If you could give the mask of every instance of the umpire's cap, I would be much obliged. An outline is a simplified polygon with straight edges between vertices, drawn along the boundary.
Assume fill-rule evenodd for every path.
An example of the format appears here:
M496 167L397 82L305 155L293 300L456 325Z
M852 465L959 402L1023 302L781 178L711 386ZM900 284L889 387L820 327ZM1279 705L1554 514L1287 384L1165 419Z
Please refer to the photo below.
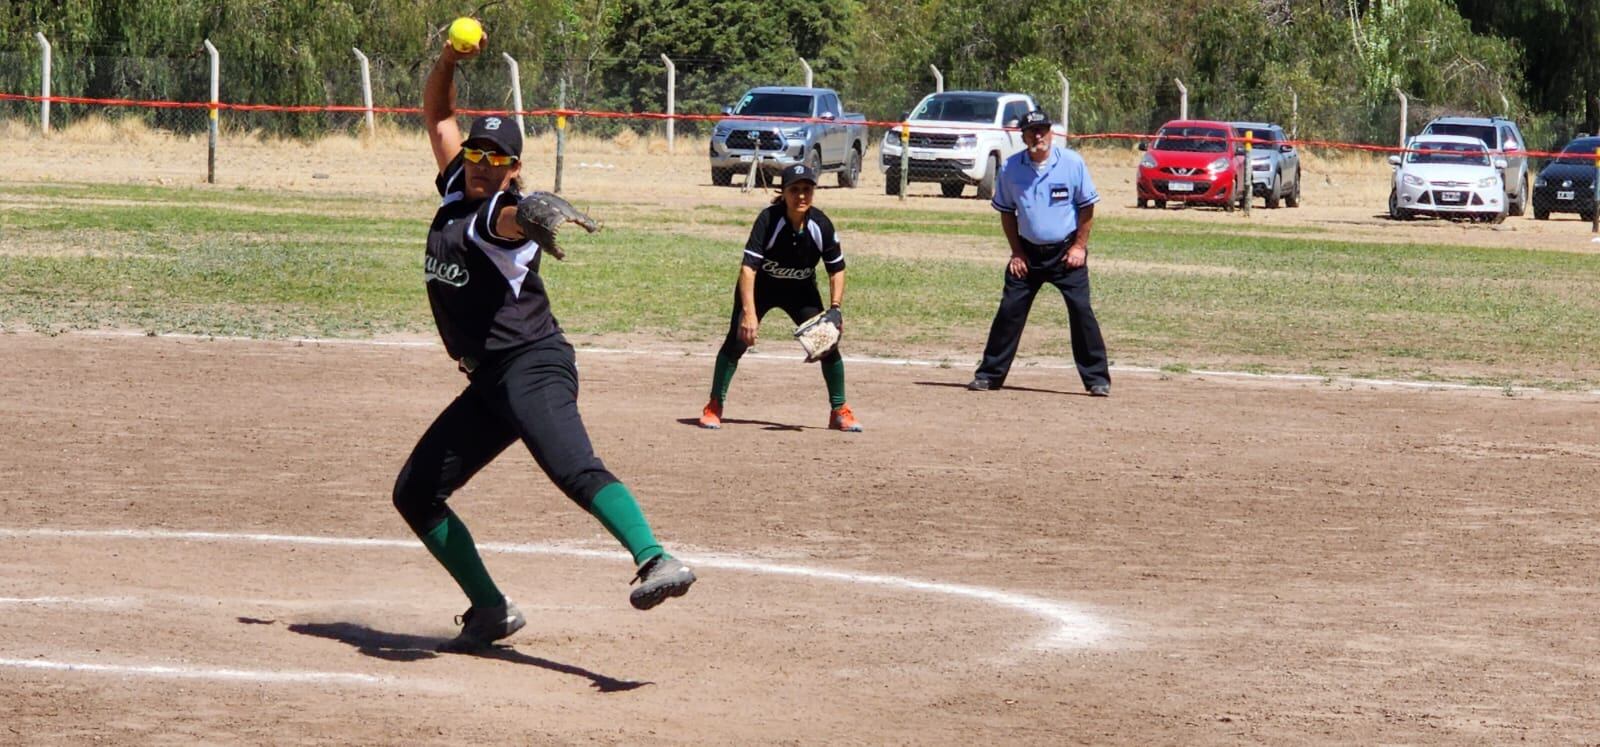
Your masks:
M523 144L523 138L515 119L510 119L495 115L486 115L475 120L471 126L468 138L462 145L466 146L485 147L491 146L502 154L520 157Z
M781 175L781 187L786 187L792 183L809 182L815 185L817 181L816 172L811 168L801 162L785 167Z
M1037 109L1027 113L1020 121L1020 127L1024 131L1040 127L1048 128L1053 126L1053 122L1047 112Z

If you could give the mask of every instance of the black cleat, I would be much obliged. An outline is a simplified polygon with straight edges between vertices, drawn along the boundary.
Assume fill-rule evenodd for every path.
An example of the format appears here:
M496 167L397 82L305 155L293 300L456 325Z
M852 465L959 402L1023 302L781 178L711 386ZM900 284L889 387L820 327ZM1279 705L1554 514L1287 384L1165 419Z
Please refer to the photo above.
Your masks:
M644 562L633 580L641 584L630 593L630 602L636 609L643 610L651 609L670 597L684 596L697 578L690 568L671 556L663 554Z
M525 626L525 617L508 597L501 605L484 608L472 607L456 618L457 623L463 626L462 631L453 639L440 644L436 649L441 652L458 653L468 653L487 649L496 641L507 638Z

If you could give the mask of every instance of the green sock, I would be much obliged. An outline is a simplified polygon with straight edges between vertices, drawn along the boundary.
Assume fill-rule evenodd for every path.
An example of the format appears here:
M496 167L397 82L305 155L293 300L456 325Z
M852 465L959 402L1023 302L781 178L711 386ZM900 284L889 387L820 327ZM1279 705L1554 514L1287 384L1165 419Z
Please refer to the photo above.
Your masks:
M652 532L632 492L622 482L613 482L600 490L591 502L590 511L602 524L633 556L636 565L664 553Z
M491 579L475 546L472 536L463 522L452 511L439 525L420 537L423 543L438 561L448 571L468 597L473 607L489 607L503 603L504 597Z
M711 399L719 404L724 403L728 389L738 365L738 361L727 357L720 350L716 356L713 374L713 380L711 392Z
M821 370L827 386L830 404L833 409L845 404L846 400L845 389L845 372L842 357L831 362L825 361L821 363Z

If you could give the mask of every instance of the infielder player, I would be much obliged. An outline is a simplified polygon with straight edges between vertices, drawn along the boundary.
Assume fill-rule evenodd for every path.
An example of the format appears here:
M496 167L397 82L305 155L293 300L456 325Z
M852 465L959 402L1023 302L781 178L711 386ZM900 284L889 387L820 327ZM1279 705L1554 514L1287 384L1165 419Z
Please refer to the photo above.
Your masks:
M794 164L781 173L781 194L758 215L746 244L736 286L729 330L715 360L710 398L698 422L702 428L720 429L727 391L743 353L756 342L761 318L772 308L782 308L797 325L824 311L814 277L819 259L827 271L830 300L827 317L842 329L841 305L845 288L845 260L831 220L813 203L817 174L804 164ZM829 429L851 432L863 430L846 401L843 359L836 347L819 359L830 402Z
M629 596L634 607L643 610L685 593L696 578L691 569L662 550L632 493L595 456L577 407L578 380L573 351L553 316L538 267L545 252L562 258L553 234L527 218L556 205L580 216L558 197L535 194L523 199L518 190L522 136L514 120L489 115L475 120L464 142L455 119L454 73L459 60L476 55L477 47L463 54L447 43L426 81L423 116L439 170L435 183L442 198L429 230L425 260L426 288L436 324L446 349L469 379L466 387L422 435L396 480L393 506L470 599L470 608L458 618L463 630L440 650L470 652L513 634L526 623L523 615L490 578L464 522L445 504L450 495L510 445L521 439L545 474L573 501L591 513L634 557L639 585Z

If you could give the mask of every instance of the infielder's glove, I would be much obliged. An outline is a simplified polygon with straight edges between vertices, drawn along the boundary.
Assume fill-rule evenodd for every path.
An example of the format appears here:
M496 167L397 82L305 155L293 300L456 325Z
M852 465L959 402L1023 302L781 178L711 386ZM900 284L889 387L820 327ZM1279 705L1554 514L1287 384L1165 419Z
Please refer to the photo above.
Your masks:
M537 242L541 248L559 260L564 259L565 253L557 244L557 235L561 226L569 222L582 226L589 234L600 230L601 225L585 213L576 208L563 198L553 193L540 191L532 193L522 198L516 207L516 220L526 237Z
M814 362L836 349L840 341L842 324L842 314L838 307L833 307L801 323L794 332L794 336L799 342L806 355L805 362Z

